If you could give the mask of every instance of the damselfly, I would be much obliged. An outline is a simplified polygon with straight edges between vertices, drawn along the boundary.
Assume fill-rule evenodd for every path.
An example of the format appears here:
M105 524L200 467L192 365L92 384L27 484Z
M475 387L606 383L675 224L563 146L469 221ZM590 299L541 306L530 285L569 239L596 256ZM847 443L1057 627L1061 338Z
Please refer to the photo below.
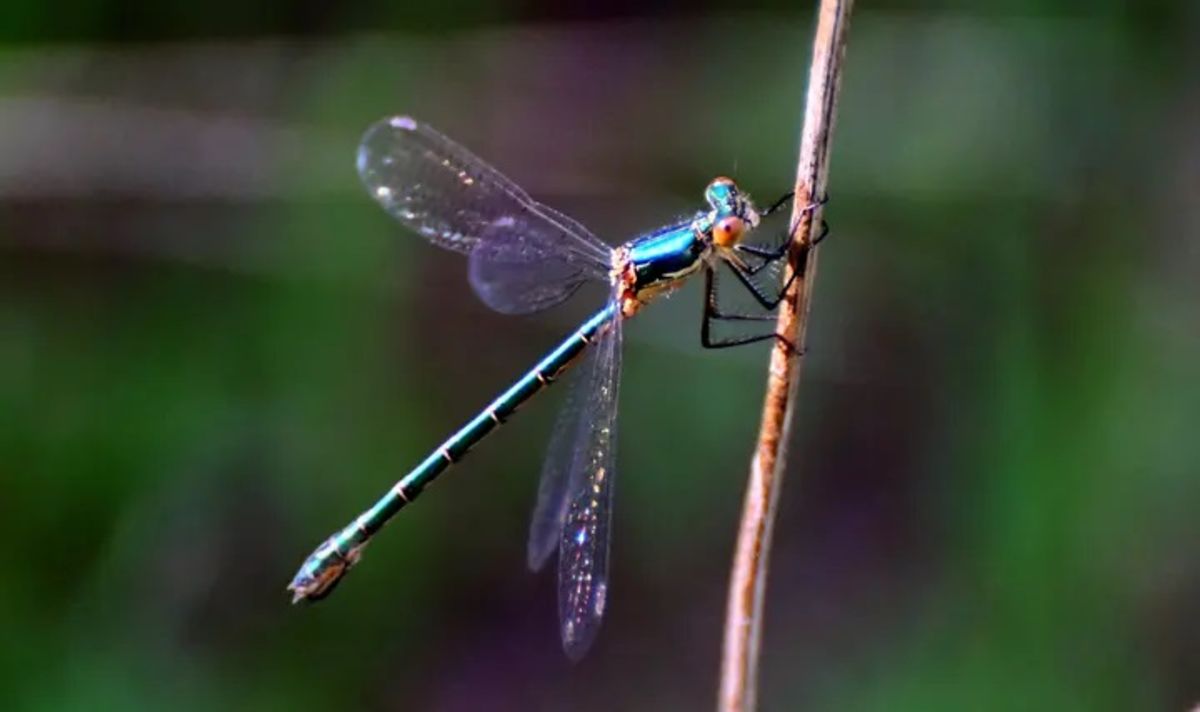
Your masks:
M358 150L357 167L365 186L389 214L437 246L468 254L470 284L489 307L508 314L530 313L561 303L589 280L601 282L609 289L609 301L538 363L392 487L377 503L320 545L304 563L288 587L296 601L323 599L359 560L365 545L401 508L535 394L554 381L591 346L591 357L573 386L553 430L542 472L527 550L528 565L539 570L556 546L559 552L558 593L561 638L567 655L576 660L587 650L596 635L607 601L610 520L615 471L615 437L623 322L652 299L679 286L687 278L703 271L706 291L701 337L704 347L721 348L781 337L773 332L719 339L710 332L713 321L773 321L769 314L726 313L718 306L716 269L726 266L766 311L776 308L784 292L760 287L755 274L788 255L788 243L769 249L742 241L769 214L791 199L791 192L761 212L730 178L716 178L704 190L708 209L613 249L572 219L536 201L496 169L430 127L406 116L380 120L367 131Z

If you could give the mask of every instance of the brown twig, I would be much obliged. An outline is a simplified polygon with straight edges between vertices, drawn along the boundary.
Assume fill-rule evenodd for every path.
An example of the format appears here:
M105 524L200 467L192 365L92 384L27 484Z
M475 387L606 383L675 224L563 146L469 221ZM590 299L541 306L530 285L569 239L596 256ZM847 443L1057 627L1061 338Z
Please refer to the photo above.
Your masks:
M771 353L763 415L744 500L728 596L718 709L722 712L741 712L755 708L761 621L772 528L792 418L795 390L800 371L798 353L786 344L778 343ZM821 208L804 211L819 196L824 196L839 84L852 0L821 0L812 54L804 125L797 167L791 238L795 260L785 279L795 270L801 271L779 308L777 331L803 352L813 282L817 265L812 226L820 224Z

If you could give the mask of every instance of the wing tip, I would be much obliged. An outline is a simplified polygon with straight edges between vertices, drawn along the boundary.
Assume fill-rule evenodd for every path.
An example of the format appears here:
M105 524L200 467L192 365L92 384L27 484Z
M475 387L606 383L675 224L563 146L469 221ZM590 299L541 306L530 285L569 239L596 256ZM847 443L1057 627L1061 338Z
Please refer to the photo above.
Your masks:
M550 553L555 549L549 549L544 551L540 549L531 541L527 549L526 563L529 570L533 573L537 573L544 567L548 560Z
M409 131L415 131L419 128L416 120L410 116L404 115L400 115L387 119L388 123L392 128Z
M577 664L583 659L594 644L597 631L595 627L591 626L581 631L573 630L574 623L569 621L562 630L562 647L565 655L572 663Z

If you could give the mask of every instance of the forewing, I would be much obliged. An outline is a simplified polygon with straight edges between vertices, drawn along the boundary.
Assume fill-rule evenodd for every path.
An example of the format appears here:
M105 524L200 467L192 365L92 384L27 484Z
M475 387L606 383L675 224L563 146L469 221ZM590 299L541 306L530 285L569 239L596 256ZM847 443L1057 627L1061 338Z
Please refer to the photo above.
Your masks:
M438 246L469 254L489 230L493 238L534 234L539 242L555 245L558 252L607 268L611 249L579 223L533 200L526 192L486 162L432 128L409 117L397 116L379 121L367 130L358 149L357 164L360 177L370 193L392 216Z
M611 511L615 472L617 410L621 354L621 320L618 316L611 322L600 344L596 344L595 364L592 370L587 399L579 418L567 482L567 497L559 541L559 570L558 577L560 628L564 650L571 659L580 659L596 637L606 604Z

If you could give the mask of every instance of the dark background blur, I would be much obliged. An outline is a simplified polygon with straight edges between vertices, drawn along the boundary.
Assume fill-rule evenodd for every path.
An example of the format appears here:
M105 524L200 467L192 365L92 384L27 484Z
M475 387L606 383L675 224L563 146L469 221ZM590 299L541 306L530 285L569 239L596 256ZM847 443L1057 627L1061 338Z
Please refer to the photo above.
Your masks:
M240 2L136 3L5 0L0 21L0 703L7 709L152 709L691 710L713 706L729 559L763 390L766 347L713 353L700 349L697 284L641 314L627 329L610 608L599 641L581 665L568 664L557 640L554 572L527 573L523 548L540 459L561 392L542 397L390 525L336 595L318 607L291 607L283 587L314 544L363 508L565 333L596 298L532 318L493 315L470 294L461 257L434 249L390 221L359 185L352 160L361 131L382 115L413 112L615 243L694 209L707 179L729 173L765 201L792 184L813 17L806 3L573 4ZM832 164L830 219L768 594L762 699L765 710L1175 710L1200 702L1200 367L1200 131L1200 6L1193 2L860 2L853 24Z

